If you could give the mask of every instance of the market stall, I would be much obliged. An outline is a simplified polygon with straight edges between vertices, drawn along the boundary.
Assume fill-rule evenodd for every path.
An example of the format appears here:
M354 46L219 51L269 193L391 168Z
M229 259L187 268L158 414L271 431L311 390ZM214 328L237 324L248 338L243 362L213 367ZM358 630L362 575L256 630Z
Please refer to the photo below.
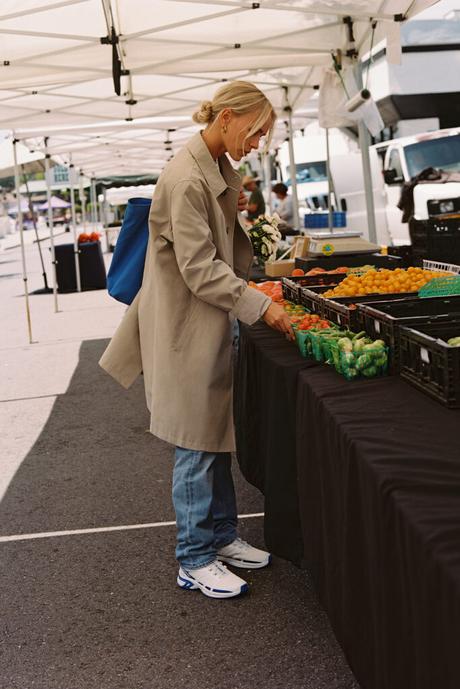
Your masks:
M246 478L265 493L265 534L268 547L279 556L308 567L337 636L360 683L366 689L457 689L460 672L459 641L460 627L460 457L458 438L460 411L445 408L395 376L348 382L330 367L301 357L294 345L263 325L242 328L235 403L239 464Z
M246 479L261 490L265 498L265 540L271 552L308 569L350 663L364 689L453 689L458 687L460 615L460 459L458 436L460 417L460 266L429 262L424 267L394 268L359 267L313 268L306 274L295 268L293 277L251 285L285 308L296 336L293 343L261 323L251 327L242 326L236 380L235 416L239 465Z

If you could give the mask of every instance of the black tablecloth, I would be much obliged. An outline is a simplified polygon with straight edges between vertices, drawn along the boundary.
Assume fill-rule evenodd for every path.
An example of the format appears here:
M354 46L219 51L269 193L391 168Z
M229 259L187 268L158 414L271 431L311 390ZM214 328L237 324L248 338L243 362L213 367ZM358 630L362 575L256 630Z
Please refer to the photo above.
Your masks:
M326 366L309 365L290 344L263 326L242 329L236 404L236 416L239 458L243 473L265 493L267 544L274 553L297 562L306 562L337 635L358 678L365 689L459 689L460 683L460 410L448 410L395 377L365 381L347 382ZM301 534L292 542L292 525L300 525Z
M300 369L316 367L316 362L302 358L295 346L278 333L274 333L263 323L250 328L240 325L240 344L235 386L235 418L238 460L243 474L247 480L261 490L265 497L265 541L271 551L300 565L302 561L303 551L296 486L297 480L295 452L296 442L296 408L297 380Z

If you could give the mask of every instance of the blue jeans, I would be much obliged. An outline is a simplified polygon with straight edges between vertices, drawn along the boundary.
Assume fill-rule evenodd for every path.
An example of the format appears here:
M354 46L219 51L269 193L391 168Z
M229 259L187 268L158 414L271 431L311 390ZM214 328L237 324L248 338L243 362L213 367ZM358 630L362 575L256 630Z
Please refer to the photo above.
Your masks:
M176 557L180 564L188 569L204 567L216 559L217 550L232 542L237 536L237 513L235 493L231 471L231 453L213 453L192 450L176 447L176 458L173 476L173 502L176 515L177 531Z

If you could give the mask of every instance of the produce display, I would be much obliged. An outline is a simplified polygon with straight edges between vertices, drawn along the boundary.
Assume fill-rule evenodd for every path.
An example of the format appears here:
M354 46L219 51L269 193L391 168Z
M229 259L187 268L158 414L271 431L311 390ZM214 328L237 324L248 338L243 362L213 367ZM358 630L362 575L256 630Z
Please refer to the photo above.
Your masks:
M251 285L282 305L289 317L298 347L303 357L310 357L334 367L336 371L350 381L358 379L371 379L389 372L389 354L392 362L391 373L398 374L427 394L449 407L460 408L460 388L459 369L460 335L457 299L460 299L460 267L431 262L424 268L416 267L389 269L377 269L372 265L355 268L340 267L330 271L315 267L306 273L299 269L293 270L291 278ZM444 295L441 287L444 282L455 283ZM420 322L406 328L411 316L419 318ZM374 302L372 306L361 302ZM356 332L365 327L366 331Z
M350 269L346 267L339 267L328 271L320 267L316 267L306 272L299 268L294 269L291 274L292 277L310 276L329 275L340 275L348 273Z
M345 337L337 337L335 341L331 346L334 365L337 371L343 375L349 380L362 376L370 378L383 374L387 371L388 363L388 349L383 340L377 340L373 341L367 337L365 331L357 334L348 333Z
M99 241L101 236L99 232L93 231L95 232L87 233L80 233L78 237L78 244L85 243Z
M299 331L305 331L313 328L322 329L330 327L330 323L316 314L310 314L303 306L294 304L290 302L285 302L284 307L285 311L288 313L291 324Z
M317 360L334 366L337 372L350 380L360 377L370 378L381 375L387 371L388 363L388 349L382 340L373 341L367 337L365 332L355 333L342 329L316 314L309 314L304 307L286 301L283 306L290 318L300 352L305 357L311 356Z
M261 292L272 299L272 301L279 303L284 303L284 298L282 292L282 285L280 281L266 281L258 284L250 281L249 286L260 291Z
M433 278L439 276L439 272L424 269L417 267L410 267L406 269L397 268L393 270L385 269L379 270L371 269L362 274L357 274L351 273L336 287L326 291L323 295L325 298L359 296L378 294L417 292Z

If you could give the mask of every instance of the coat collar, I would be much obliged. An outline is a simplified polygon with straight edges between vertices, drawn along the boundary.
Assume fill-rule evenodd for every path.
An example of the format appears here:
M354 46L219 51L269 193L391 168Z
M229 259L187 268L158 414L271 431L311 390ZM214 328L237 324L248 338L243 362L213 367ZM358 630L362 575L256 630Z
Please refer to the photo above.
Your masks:
M210 152L203 139L200 131L192 137L187 144L187 148L195 160L204 176L207 183L217 198L229 188L235 191L239 191L241 184L241 177L233 168L225 153L219 159L220 170L216 164L210 153Z

